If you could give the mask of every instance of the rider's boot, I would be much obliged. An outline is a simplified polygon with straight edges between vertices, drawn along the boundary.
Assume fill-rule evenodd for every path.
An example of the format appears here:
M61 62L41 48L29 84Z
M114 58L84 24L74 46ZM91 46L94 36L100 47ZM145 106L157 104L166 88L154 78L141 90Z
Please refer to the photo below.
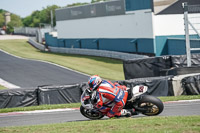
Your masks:
M128 109L131 113L131 115L138 115L138 111L137 113L133 107L132 109Z
M126 109L122 109L121 111L121 115L119 116L124 117L129 117L133 114L128 110Z

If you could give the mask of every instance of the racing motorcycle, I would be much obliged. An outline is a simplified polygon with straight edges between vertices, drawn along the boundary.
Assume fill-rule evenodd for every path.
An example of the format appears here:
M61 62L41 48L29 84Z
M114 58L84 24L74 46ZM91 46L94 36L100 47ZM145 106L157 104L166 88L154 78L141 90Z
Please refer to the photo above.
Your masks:
M163 111L164 107L164 106L161 100L153 96L149 95L145 95L146 91L147 93L148 88L147 86L139 85L136 86L132 88L127 88L128 94L127 102L126 103L124 107L124 109L133 110L134 108L135 112L131 114L134 115L136 115L141 114L149 116L154 116L159 114ZM92 92L89 88L84 90L81 96L81 104L80 111L82 115L92 120L99 119L103 118L106 114L105 114L94 107L93 104L95 101L96 95L96 91ZM105 106L107 108L111 108L112 106L111 104L110 106L102 105Z

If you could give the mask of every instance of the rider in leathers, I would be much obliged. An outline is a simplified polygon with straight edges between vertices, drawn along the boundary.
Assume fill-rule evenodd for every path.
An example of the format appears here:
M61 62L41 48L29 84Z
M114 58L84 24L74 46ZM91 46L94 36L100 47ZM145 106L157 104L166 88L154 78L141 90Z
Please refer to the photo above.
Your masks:
M107 80L103 80L97 75L93 75L95 76L91 76L88 82L88 83L90 87L91 91L96 91L96 96L97 102L94 104L95 108L96 108L111 118L112 117L127 116L131 116L131 112L127 110L123 109L126 103L128 95L128 93L126 89L126 86L122 86L117 83L113 83ZM110 105L113 108L109 108L105 107Z

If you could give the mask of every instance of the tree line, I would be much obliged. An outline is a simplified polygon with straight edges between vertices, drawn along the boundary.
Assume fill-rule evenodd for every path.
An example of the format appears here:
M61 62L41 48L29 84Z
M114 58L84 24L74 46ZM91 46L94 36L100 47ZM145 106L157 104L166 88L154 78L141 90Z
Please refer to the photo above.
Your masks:
M34 11L28 16L24 18L19 18L21 17L15 14L11 13L11 20L7 25L7 33L12 33L14 31L14 27L23 27L21 26L28 27L39 27L41 23L42 24L51 24L51 10L53 13L53 22L54 26L56 25L55 14L55 10L62 7L60 7L56 5L51 5L53 6L48 6L39 11L38 10ZM4 15L7 11L0 9L0 28L4 26L5 24ZM74 3L66 6L67 7L79 6L81 5L90 4L88 3ZM106 0L91 0L91 3L95 3L101 1L108 1Z

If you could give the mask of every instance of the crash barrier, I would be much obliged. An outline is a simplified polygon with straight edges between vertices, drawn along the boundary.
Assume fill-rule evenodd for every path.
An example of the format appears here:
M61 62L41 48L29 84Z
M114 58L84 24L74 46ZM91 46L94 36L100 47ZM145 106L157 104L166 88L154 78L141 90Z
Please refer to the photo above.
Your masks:
M23 89L19 88L21 89L11 89L1 90L0 93L0 108L5 108L18 107L33 106L38 105L38 90L35 88L27 88Z
M37 42L36 41L34 37L30 37L28 40L29 43L36 48L42 51L46 50L45 49L45 45L41 44Z
M38 32L39 32L40 35L41 33L40 37L44 38L45 33L49 32L53 30L53 31L56 29L52 29L50 25L40 28L26 27L14 27L14 34L19 35L33 36L37 36Z
M82 55L88 55L93 56L106 57L110 58L123 60L128 59L139 59L148 58L148 56L144 55L131 54L127 53L118 52L112 51L101 50L89 49L71 48L67 48L51 47L49 45L48 49L45 48L45 45L43 45L39 43L36 42L34 38L29 38L29 43L38 49L42 51L47 50L49 50L50 52L59 53L75 54Z
M70 85L48 86L41 86L33 88L8 89L4 90L0 90L0 108L22 107L29 106L34 106L46 104L59 104L72 103L76 103L80 102L80 97L83 91L87 88L88 88L88 84L86 82L82 82L84 83ZM122 85L124 85L130 88L135 86L138 85L143 85L148 86L148 89L147 94L155 96L162 96L191 95L195 95L200 94L200 74L198 75L186 75L175 79L173 76L152 77L146 78L131 79L129 80L115 81ZM182 86L176 86L180 84L181 83L178 82L181 82ZM176 88L180 88L179 90Z
M194 75L196 76L191 76L183 78L181 81L183 88L183 93L181 94L188 95L199 95L200 93L200 75Z
M88 49L72 48L62 48L52 47L48 47L51 52L60 53L74 54L83 55L97 56L102 57L106 57L110 58L123 60L128 59L137 59L146 58L149 56L141 55L133 54L118 52L113 51L101 50Z
M44 104L58 104L71 103L75 103L80 102L81 88L82 85L80 84L74 84L76 85L71 85L55 86L51 86L39 87L38 90L38 103L39 105Z
M36 32L38 28L28 27L14 27L14 34L21 35L35 36L36 34Z
M199 89L194 89L194 87L195 87L199 88L197 86L193 86L193 85L197 85L199 83L199 79L194 78L195 80L196 81L189 80L185 80L189 77L193 77L191 78L192 80L194 76L195 77L199 75L200 75L200 71L199 73L187 74L174 76L171 81L173 89L174 95L174 96L187 95L197 95L198 93L186 93L186 91L188 87L187 87L189 84L189 88L188 90L190 90L192 92L193 92L192 90L197 90Z
M33 88L29 88L11 89L1 90L0 93L0 108L22 107L29 106L33 106L45 104L58 104L71 103L75 103L80 102L80 96L82 92L82 89L88 84L84 83L80 83L82 84L67 85L57 86L41 86Z
M130 79L146 77L155 77L160 76L175 75L184 74L195 73L199 72L200 68L200 54L192 54L191 57L192 65L189 69L187 66L187 62L186 57L185 55L175 56L168 56L156 57L141 59L133 60L124 60L123 63L125 78L126 80Z
M80 98L82 91L88 87L87 83L82 83L78 84L71 85L53 86L40 86L36 88L13 89L9 89L0 91L0 108L20 107L25 106L31 106L47 104L56 104L75 103L80 102ZM148 91L149 94L157 96L159 95L162 96L167 96L168 94L167 90L168 85L167 84L167 78L168 80L167 76L166 78L157 78L150 79L152 78L141 79L130 81L118 81L120 84L124 85L128 85L128 87L143 83L144 85L148 85L150 91ZM155 91L153 90L156 89ZM162 91L165 90L164 92Z
M126 86L129 88L131 88L137 85L141 85L148 86L148 91L146 92L150 95L157 96L172 96L174 95L172 86L171 81L171 80L173 76L166 76L164 77L159 77L143 78L133 79L121 81L118 81L118 83Z

